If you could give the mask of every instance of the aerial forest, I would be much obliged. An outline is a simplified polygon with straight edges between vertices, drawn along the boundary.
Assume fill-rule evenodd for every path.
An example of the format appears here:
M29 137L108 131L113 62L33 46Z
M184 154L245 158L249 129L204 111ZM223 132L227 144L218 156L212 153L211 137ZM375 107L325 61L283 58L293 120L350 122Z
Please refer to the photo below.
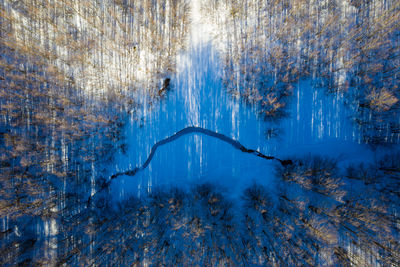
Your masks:
M400 2L395 0L13 0L0 0L0 266L400 266Z

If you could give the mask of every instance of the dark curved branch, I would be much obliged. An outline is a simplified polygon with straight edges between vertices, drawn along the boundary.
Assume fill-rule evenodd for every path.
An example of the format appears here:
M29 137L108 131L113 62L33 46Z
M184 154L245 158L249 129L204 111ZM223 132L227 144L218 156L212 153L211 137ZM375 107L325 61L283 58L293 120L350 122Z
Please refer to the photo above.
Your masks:
M147 159L142 166L136 167L132 170L116 173L110 176L110 180L101 187L100 191L109 186L112 180L122 175L133 176L138 172L144 170L150 163L153 157L156 152L157 148L161 146L176 140L181 137L188 134L194 133L198 133L217 138L218 139L231 145L235 148L242 151L242 152L252 154L259 157L263 158L267 160L276 160L280 162L283 166L292 164L292 160L282 160L273 156L268 156L256 150L245 148L240 142L222 134L206 129L199 127L191 126L181 130L177 132L171 136L164 139L156 143L152 148L150 154Z

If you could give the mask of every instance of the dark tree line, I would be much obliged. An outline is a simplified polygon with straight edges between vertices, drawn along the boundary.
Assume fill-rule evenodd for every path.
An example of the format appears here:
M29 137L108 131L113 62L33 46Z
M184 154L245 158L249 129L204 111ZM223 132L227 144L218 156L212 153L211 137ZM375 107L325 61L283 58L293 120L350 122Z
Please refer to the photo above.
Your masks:
M348 266L395 266L400 263L399 246L399 191L399 154L384 156L378 163L369 165L350 165L345 173L340 171L335 160L316 156L295 159L293 165L277 166L275 184L268 186L254 184L243 190L240 200L231 198L225 190L212 184L198 184L187 190L176 188L157 190L142 198L132 197L117 203L110 201L108 192L97 195L86 212L64 218L65 231L83 237L77 246L60 246L59 263L106 265L112 264L122 265L189 266L193 265L212 266L228 265L233 266Z

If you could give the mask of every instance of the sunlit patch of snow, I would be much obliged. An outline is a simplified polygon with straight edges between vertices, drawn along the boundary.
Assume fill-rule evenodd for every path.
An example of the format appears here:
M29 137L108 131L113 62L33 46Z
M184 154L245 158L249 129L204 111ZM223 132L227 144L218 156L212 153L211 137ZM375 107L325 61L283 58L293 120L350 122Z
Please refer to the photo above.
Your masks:
M206 20L201 9L202 7L202 0L192 0L190 3L190 7L191 29L191 34L189 39L192 46L196 46L202 43L208 42L208 41L212 40L213 33L217 28L216 24L210 23L210 20Z

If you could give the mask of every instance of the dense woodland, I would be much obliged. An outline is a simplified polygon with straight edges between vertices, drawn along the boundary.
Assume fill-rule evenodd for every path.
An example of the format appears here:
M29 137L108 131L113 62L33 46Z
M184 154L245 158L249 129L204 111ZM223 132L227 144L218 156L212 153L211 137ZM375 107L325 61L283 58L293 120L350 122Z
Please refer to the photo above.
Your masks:
M340 172L334 159L319 157L310 157L295 160L293 165L276 168L277 180L273 188L255 184L243 190L240 202L231 198L224 189L211 184L197 184L188 191L177 188L156 190L144 198L130 198L116 205L110 204L108 193L104 192L93 200L91 209L86 213L64 218L65 231L88 237L75 247L65 247L59 262L69 262L71 256L77 256L84 265L92 263L103 265L112 262L118 265L154 265L187 266L191 265L214 266L359 266L395 266L400 264L399 223L399 154L391 154L380 159L377 165L351 165L344 172Z
M166 94L170 78L176 70L176 55L185 49L190 21L189 0L56 0L0 0L0 264L7 266L22 265L170 265L231 266L235 265L278 266L400 266L399 205L400 155L395 153L381 158L374 164L354 164L341 169L334 158L310 157L294 159L292 165L276 168L275 189L256 184L244 190L240 200L233 199L221 189L211 184L194 185L188 192L182 189L158 190L143 198L131 198L116 204L110 201L110 192L106 190L94 195L107 181L107 163L111 161L114 153L124 151L126 141L122 132L128 113L139 119L141 111L149 109ZM202 1L201 13L218 26L219 33L213 39L220 44L224 82L227 92L259 107L258 112L267 118L284 116L295 83L302 79L312 79L314 86L329 93L344 93L354 113L352 120L362 129L364 142L375 146L398 143L400 136L400 72L400 2L393 0L289 0Z
M215 37L223 42L222 49L225 70L223 78L229 91L249 102L260 105L260 113L269 118L284 116L286 103L293 90L293 84L300 79L311 78L315 86L332 93L337 92L346 94L349 103L355 111L354 120L364 131L364 142L373 144L398 142L400 134L399 90L400 50L399 36L400 6L399 1L361 0L327 0L323 1L301 0L287 1L228 0L224 1L203 1L205 12L220 28Z
M12 265L16 263L46 264L55 263L61 248L72 248L83 241L74 233L64 232L59 220L68 214L81 213L86 207L86 200L101 184L105 171L105 163L112 159L113 151L124 150L124 141L121 132L127 111L139 109L144 105L149 106L161 96L160 92L166 78L175 70L175 55L183 46L186 32L187 8L185 1L49 1L45 0L9 1L0 1L1 26L0 61L0 142L1 160L0 183L1 250L0 263ZM44 232L44 236L39 239L35 237L38 232Z

